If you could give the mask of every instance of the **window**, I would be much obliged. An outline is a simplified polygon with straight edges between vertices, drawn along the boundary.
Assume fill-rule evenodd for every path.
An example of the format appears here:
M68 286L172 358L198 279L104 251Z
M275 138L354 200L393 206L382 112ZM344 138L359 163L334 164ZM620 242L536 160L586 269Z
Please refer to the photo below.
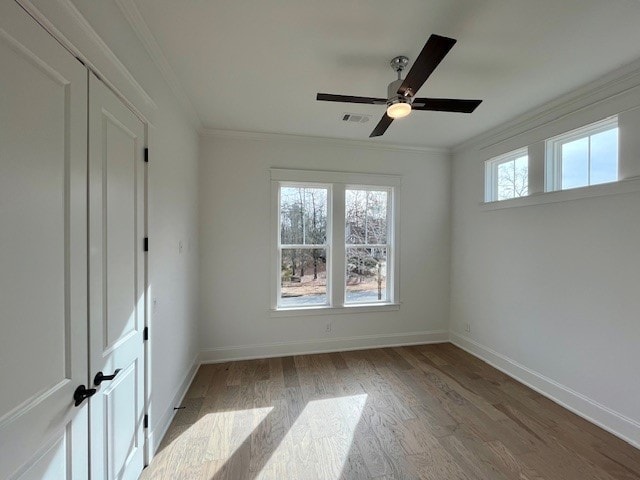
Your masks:
M528 195L529 179L528 173L529 165L528 151L526 148L505 154L487 161L485 165L485 201L490 202L511 199Z
M298 306L329 305L327 292L327 262L328 240L327 229L329 218L328 201L330 188L321 186L301 185L282 185L279 192L280 204L280 241L279 250L281 277L281 286L278 306Z
M397 305L398 293L396 249L397 231L395 208L399 190L399 177L388 175L376 175L271 169L275 208L274 223L276 280L272 310L287 310L350 309L364 307L380 308L386 305Z
M387 277L388 256L391 250L388 219L389 215L389 205L390 189L372 189L364 187L348 187L345 192L346 284L345 303L365 303L386 302L389 297Z
M618 127L617 116L547 140L546 145L547 154L546 177L546 191L564 190L618 181Z

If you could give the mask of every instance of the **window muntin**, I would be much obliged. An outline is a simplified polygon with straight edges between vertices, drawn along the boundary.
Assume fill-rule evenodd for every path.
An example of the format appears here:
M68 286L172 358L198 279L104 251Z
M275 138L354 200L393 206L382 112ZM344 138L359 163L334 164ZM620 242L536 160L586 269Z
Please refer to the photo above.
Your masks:
M388 262L390 255L391 245L390 240L392 236L390 230L391 208L391 189L387 188L359 187L346 187L345 192L345 264L346 268L345 285L345 304L370 303L388 302L390 297L390 288Z
M485 165L485 201L489 202L506 200L526 196L528 195L529 181L529 164L528 149L525 148L488 160Z
M279 243L278 248L280 272L280 285L277 302L278 307L301 307L329 305L329 275L328 262L330 214L329 202L330 196L330 186L307 184L280 184L278 197L279 215Z
M547 159L546 165L547 175L546 191L565 190L618 181L618 133L619 135L617 116L553 138L546 141Z

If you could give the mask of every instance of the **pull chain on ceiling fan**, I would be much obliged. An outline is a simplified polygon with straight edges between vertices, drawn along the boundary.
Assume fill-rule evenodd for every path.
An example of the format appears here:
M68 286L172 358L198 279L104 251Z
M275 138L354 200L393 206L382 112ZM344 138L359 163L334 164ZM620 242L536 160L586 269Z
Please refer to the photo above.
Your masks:
M317 93L317 100L324 101L382 105L387 105L387 110L369 137L375 137L383 135L394 119L404 117L410 114L412 110L420 110L465 113L472 113L483 100L473 100L415 97L416 93L422 86L455 44L457 40L450 38L432 34L403 81L401 76L409 61L406 56L398 56L391 60L391 67L397 72L398 78L389 84L386 98L363 97Z

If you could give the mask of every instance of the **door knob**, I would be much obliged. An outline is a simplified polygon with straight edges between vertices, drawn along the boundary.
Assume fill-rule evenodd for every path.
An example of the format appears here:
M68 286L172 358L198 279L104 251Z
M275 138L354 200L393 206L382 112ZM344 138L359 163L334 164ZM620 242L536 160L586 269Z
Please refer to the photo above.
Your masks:
M97 387L98 386L104 381L109 381L114 379L121 370L122 369L116 369L112 375L104 375L101 371L97 373L95 377L94 378L94 383Z
M80 385L75 389L73 397L75 406L79 406L84 400L84 399L88 398L92 396L96 393L96 389L87 389L84 385Z

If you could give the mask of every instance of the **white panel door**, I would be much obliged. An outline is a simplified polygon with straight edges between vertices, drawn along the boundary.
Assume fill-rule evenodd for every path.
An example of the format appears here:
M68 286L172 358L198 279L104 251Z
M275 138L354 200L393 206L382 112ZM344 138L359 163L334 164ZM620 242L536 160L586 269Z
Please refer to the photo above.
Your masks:
M145 295L144 282L144 125L100 80L90 73L89 86L89 266L89 359L92 382L98 390L90 402L90 443L92 479L136 479L143 468L144 454L144 348L143 339ZM99 371L108 376L117 372L115 378L95 385L94 378Z
M0 479L85 479L88 475L87 400L74 407L73 394L77 386L88 383L87 345L87 70L12 0L0 0Z

